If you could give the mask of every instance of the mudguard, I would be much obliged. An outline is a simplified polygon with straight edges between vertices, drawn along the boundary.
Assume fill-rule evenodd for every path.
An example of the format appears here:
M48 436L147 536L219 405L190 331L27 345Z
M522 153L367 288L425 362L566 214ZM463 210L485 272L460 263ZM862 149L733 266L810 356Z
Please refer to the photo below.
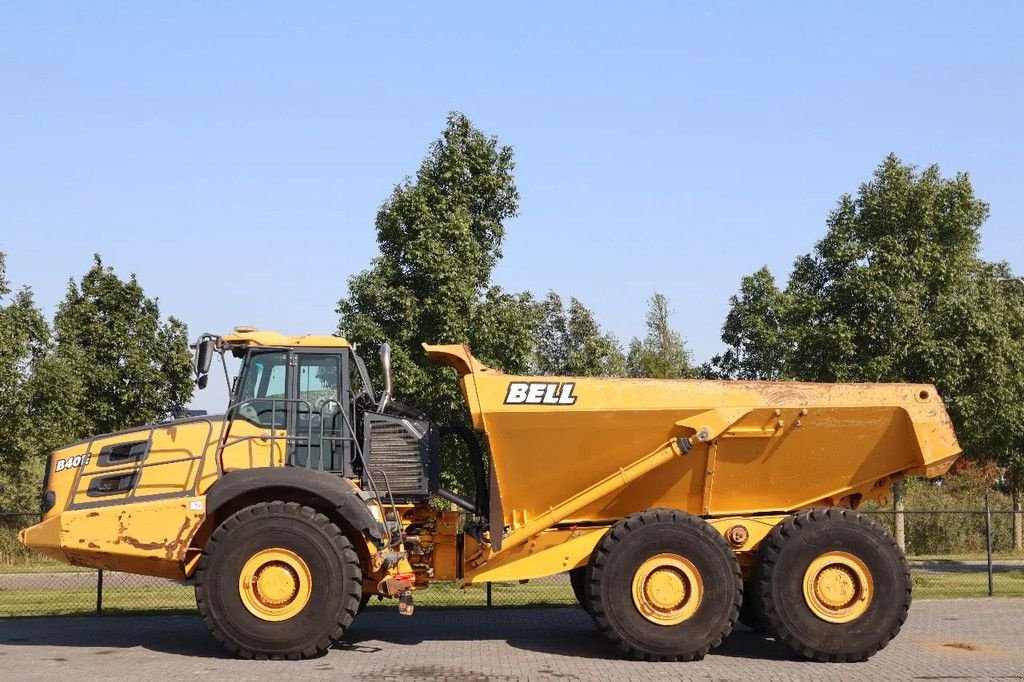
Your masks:
M365 501L359 496L357 488L346 479L326 472L290 467L263 467L227 473L209 489L206 500L208 516L216 516L217 512L241 496L275 500L275 493L290 501L298 501L318 509L326 505L335 509L340 516L357 531L364 532L377 542L381 542L383 537L383 526L371 514Z

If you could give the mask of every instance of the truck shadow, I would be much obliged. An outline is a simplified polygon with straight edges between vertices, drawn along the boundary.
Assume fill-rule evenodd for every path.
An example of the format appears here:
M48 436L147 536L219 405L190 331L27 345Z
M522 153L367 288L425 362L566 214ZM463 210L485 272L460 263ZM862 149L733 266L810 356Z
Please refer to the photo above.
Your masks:
M419 609L413 618L403 618L391 609L372 608L359 616L346 637L336 648L347 651L373 653L392 646L411 646L424 642L453 641L502 641L516 649L546 654L584 658L618 660L623 656L598 632L589 616L578 607L538 608L509 608L491 609ZM738 624L721 646L712 651L710 655L767 660L795 660L789 649Z
M621 654L601 636L586 613L575 607L541 608L520 607L485 609L418 609L414 617L406 619L390 608L370 608L358 616L343 641L336 646L337 655L375 654L383 652L395 655L399 649L427 642L492 642L519 650L559 656L593 659L621 660ZM122 649L137 648L172 655L208 659L230 658L195 615L148 615L144 616L103 616L0 619L0 647L56 647L56 661L61 657L60 648L89 649L96 655L112 654ZM769 639L739 626L711 655L770 660L792 659L788 650Z
M144 616L82 616L0 619L0 646L39 646L95 649L97 655L111 654L120 649L139 647L152 651L177 655L204 658L226 658L226 653L207 631L197 615L148 615Z

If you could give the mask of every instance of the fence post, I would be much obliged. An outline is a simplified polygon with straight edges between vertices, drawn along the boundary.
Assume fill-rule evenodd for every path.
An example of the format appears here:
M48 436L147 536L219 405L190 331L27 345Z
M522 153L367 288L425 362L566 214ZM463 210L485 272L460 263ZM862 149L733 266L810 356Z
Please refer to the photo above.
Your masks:
M1022 507L1022 492L1020 483L1014 481L1012 492L1012 507L1013 511L1012 515L1013 549L1016 551L1024 550L1024 529L1022 529L1022 521L1024 521L1024 507Z
M906 553L905 517L904 513L905 505L903 493L903 480L896 482L892 487L893 511L894 533L894 538L900 550Z
M486 586L486 606L491 608L492 604L492 583L487 581Z
M988 596L992 597L994 593L993 570L992 541L991 508L989 498L989 490L986 484L985 493L986 548L987 556L988 590Z
M96 614L101 616L102 610L103 579L103 569L98 569L97 588Z

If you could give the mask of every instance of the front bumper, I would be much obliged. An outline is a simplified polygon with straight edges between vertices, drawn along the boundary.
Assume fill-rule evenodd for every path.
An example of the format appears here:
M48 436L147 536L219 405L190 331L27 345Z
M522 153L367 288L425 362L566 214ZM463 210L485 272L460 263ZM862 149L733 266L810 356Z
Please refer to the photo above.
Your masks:
M66 555L61 547L61 531L60 516L57 515L20 531L18 535L19 541L27 547L51 558L65 563L69 563Z

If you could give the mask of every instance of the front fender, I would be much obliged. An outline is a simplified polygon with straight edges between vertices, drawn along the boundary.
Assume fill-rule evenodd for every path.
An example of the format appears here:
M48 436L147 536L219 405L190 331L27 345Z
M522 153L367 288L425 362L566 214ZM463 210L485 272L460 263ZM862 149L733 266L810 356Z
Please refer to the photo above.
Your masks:
M354 530L365 533L377 543L383 542L384 526L374 518L365 502L359 495L359 489L347 479L326 472L288 467L266 467L231 472L224 475L209 488L206 499L208 517L218 519L223 512L237 510L239 501L250 504L262 501L281 499L298 502L318 509L331 508Z

